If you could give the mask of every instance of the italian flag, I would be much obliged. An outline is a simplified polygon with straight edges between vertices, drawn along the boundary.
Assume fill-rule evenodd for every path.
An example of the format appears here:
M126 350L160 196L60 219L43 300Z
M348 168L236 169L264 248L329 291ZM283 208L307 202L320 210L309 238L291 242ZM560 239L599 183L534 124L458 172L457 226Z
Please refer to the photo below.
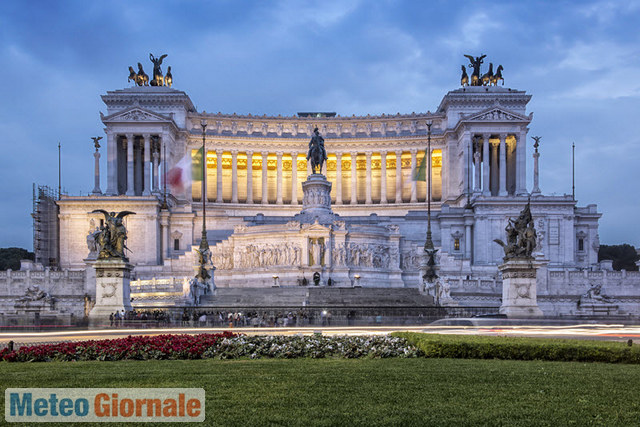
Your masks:
M426 151L425 150L425 154L421 161L421 162L418 168L416 169L415 174L412 178L413 181L426 181L426 171L428 163L428 160Z
M189 152L172 168L168 171L166 177L167 183L170 187L172 195L178 194L183 192L188 189L193 181L202 181L203 159L203 150L201 147L194 156Z

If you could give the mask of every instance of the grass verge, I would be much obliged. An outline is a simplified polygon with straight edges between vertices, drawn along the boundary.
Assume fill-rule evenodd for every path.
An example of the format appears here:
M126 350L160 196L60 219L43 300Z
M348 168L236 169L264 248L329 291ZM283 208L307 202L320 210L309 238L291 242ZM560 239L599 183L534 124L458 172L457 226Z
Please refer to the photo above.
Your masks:
M206 391L206 425L253 426L275 425L302 426L442 425L447 426L507 425L637 425L640 418L640 366L595 363L441 359L358 359L235 360L231 361L207 360L124 361L112 362L54 362L43 364L16 363L0 365L2 396L6 387L203 387ZM0 409L4 414L4 400Z

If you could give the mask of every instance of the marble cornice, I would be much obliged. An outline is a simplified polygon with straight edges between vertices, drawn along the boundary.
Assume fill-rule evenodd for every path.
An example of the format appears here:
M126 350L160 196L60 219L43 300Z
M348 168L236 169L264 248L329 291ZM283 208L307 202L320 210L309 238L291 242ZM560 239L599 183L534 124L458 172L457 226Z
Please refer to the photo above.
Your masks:
M125 106L132 106L137 104L141 106L152 107L161 109L165 109L173 107L182 107L189 111L195 111L195 107L189 97L185 92L170 88L162 87L133 87L112 91L108 91L106 95L101 96L102 100L109 108Z

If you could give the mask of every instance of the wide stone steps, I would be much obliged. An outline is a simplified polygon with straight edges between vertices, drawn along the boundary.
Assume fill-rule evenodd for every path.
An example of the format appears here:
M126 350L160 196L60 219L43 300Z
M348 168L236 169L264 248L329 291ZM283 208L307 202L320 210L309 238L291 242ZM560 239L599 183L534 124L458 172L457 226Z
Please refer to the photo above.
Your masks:
M431 296L421 294L416 288L341 288L319 287L281 287L277 288L218 288L215 295L206 295L201 298L201 307L235 307L239 308L262 307L365 307L421 307L433 305L433 300Z

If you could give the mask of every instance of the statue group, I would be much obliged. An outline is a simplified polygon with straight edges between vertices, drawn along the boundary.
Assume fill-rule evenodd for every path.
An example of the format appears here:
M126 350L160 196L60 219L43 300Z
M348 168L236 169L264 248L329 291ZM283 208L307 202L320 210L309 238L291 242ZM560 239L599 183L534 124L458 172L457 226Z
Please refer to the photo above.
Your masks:
M168 56L167 54L162 55L158 58L154 57L154 55L150 53L150 59L153 64L153 79L149 82L149 76L144 72L142 64L138 61L138 71L136 72L133 67L129 66L129 75L128 80L129 82L133 81L137 86L165 86L172 87L172 81L171 66L168 67L166 75L163 75L161 67L164 58Z
M103 224L99 229L92 233L95 243L95 247L98 252L97 259L119 259L128 262L128 258L125 255L125 249L128 249L125 244L127 237L127 232L123 222L123 218L128 215L136 213L129 211L122 211L118 213L106 211L98 208L90 213L101 213L105 216L105 220Z
M324 138L320 134L317 126L314 130L314 134L311 139L309 143L309 148L308 153L306 159L310 161L313 173L320 173L322 169L323 164L327 159L327 155L324 144Z
M503 66L499 65L494 74L493 67L493 63L489 63L489 69L485 74L481 75L481 65L486 55L483 55L478 57L474 57L470 55L463 55L468 58L470 63L468 67L473 69L470 82L466 69L464 65L461 66L462 71L461 82L462 87L469 85L474 86L497 86L498 81L502 81L502 85L504 85L504 80L502 76Z
M493 240L503 247L505 255L504 260L507 261L514 258L532 258L532 254L536 246L536 232L530 209L530 201L529 201L515 221L509 219L505 230L507 234L507 242L505 243L499 239Z

